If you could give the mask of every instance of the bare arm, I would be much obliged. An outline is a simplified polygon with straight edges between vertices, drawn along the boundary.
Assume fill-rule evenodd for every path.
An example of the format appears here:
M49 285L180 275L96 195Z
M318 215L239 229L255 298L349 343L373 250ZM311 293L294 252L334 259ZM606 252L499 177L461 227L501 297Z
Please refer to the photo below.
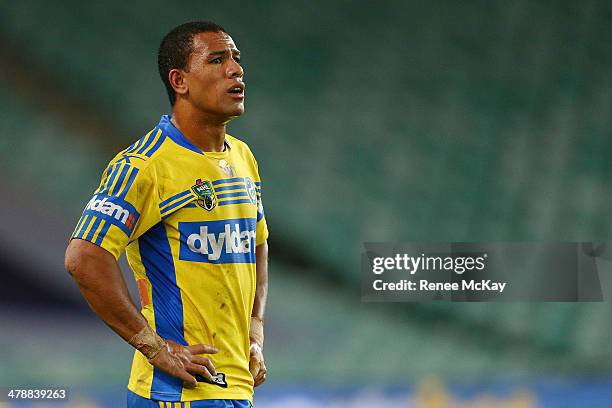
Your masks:
M210 379L212 374L217 374L210 360L196 354L216 353L216 348L206 345L182 346L168 340L162 339L154 333L131 299L122 273L114 256L100 247L85 240L73 239L68 246L65 258L65 266L76 282L83 296L95 314L120 336L134 346L148 358L150 363L164 371L183 380L187 386L194 387L197 383L193 374L200 374Z
M266 240L262 244L256 247L256 290L252 313L252 316L262 321L264 320L265 310L268 292L268 245Z
M256 247L256 289L251 317L250 340L250 356L249 369L254 379L254 385L257 386L261 384L265 381L267 370L264 361L263 353L264 333L263 326L268 290L268 245L266 240L265 242Z
M65 267L75 280L82 294L92 310L123 339L128 341L148 324L144 316L140 313L130 297L125 281L115 258L107 251L87 241L79 239L73 239L70 243L66 252Z

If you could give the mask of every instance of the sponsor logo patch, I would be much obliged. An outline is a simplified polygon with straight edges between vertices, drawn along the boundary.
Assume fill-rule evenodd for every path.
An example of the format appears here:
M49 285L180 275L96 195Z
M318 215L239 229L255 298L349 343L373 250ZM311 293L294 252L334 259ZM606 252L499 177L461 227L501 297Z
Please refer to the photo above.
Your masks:
M255 263L256 227L256 218L242 218L204 222L179 222L178 226L180 234L180 244L179 259L189 261L219 264L234 263Z
M131 204L121 198L114 196L109 196L102 194L95 194L86 206L83 215L92 215L106 220L121 229L126 235L130 236L134 228L139 217L139 214Z

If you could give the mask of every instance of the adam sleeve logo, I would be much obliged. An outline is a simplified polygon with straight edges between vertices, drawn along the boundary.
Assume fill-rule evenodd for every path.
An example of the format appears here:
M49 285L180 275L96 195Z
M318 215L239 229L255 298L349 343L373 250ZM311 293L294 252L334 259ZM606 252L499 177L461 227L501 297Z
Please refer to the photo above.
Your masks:
M131 204L119 197L96 194L92 198L88 203L85 208L83 215L92 215L103 219L120 228L129 238L140 215Z
M219 264L234 263L255 263L256 218L242 218L204 222L179 222L180 242L180 248L179 259L189 261Z

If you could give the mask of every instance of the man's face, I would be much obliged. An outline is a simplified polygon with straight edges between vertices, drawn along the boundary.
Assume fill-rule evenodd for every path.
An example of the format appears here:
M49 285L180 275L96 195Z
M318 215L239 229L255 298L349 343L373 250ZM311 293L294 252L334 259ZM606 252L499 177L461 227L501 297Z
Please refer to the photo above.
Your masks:
M244 85L243 78L244 72L240 64L240 53L230 36L223 32L207 32L196 34L193 38L193 51L189 60L187 72L184 72L184 78L188 88L187 97L193 105L201 111L217 117L224 121L228 121L232 118L241 115L244 111Z

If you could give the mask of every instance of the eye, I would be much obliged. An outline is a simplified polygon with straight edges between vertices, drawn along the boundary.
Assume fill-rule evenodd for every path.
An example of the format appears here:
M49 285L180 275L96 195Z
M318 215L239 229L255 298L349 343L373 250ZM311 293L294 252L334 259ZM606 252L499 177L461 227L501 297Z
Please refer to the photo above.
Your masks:
M238 63L241 63L241 58L240 56L236 56L235 58L234 56L234 60Z
M222 63L222 59L221 57L217 57L217 58L212 59L210 62L214 64L218 64Z

